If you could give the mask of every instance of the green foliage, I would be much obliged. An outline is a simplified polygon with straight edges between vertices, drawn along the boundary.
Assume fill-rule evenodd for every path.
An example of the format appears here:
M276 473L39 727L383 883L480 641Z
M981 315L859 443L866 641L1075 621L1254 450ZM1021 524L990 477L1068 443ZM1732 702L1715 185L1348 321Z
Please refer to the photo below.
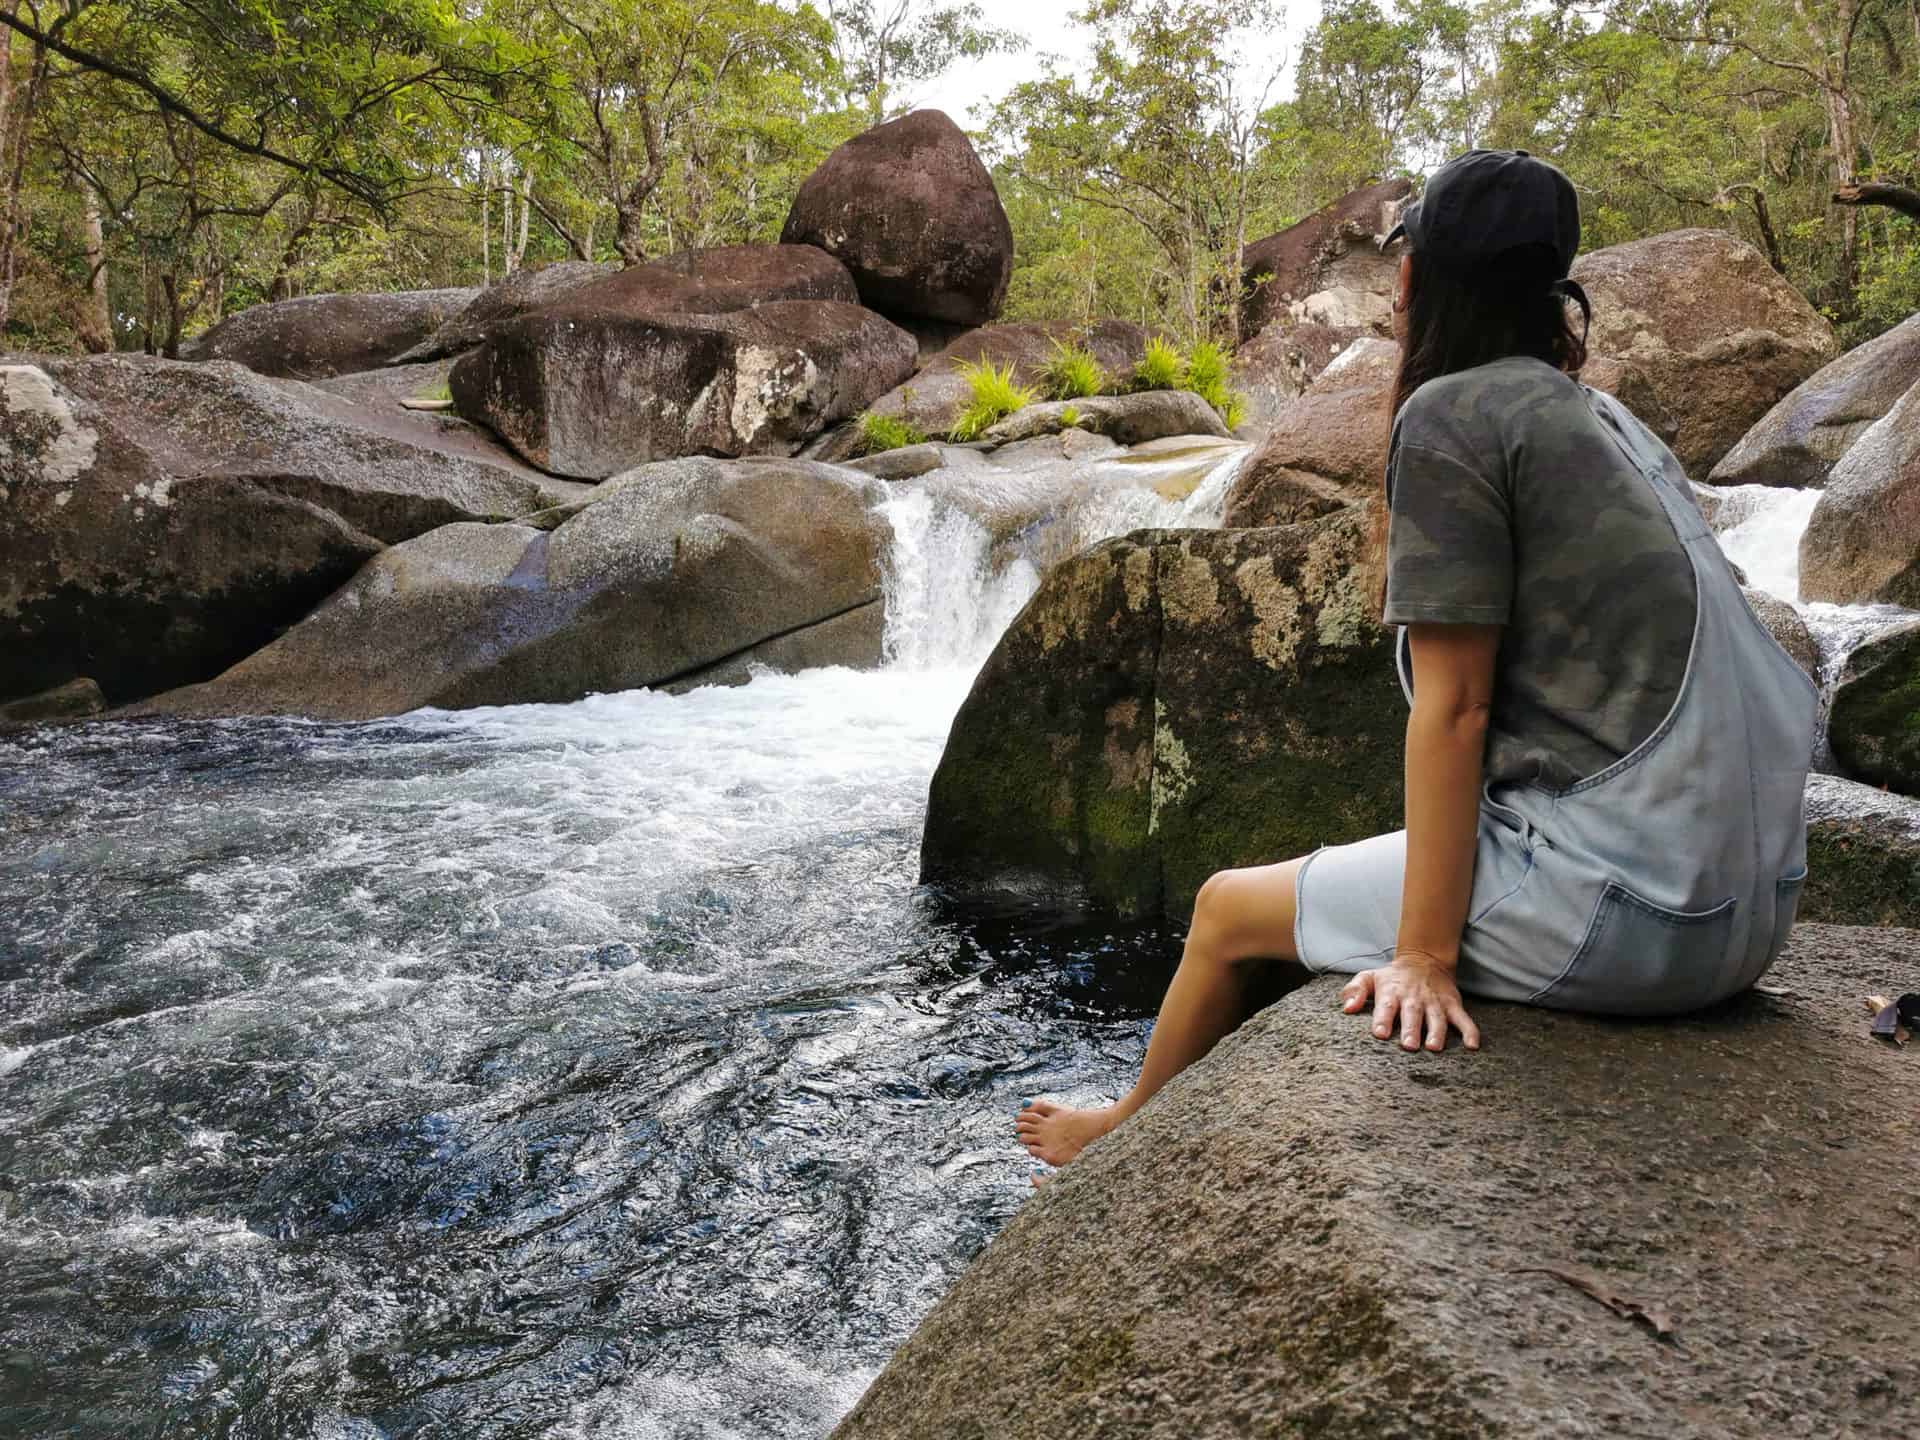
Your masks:
M1106 377L1097 359L1088 349L1076 344L1066 344L1056 339L1053 343L1053 353L1041 369L1041 391L1051 400L1066 400L1099 395L1106 387Z
M1013 363L998 368L983 358L975 362L959 362L959 369L969 386L969 399L951 430L949 438L962 443L976 439L989 428L1036 400L1034 390L1016 383Z
M1186 373L1186 364L1178 348L1169 341L1157 336L1148 340L1133 375L1133 388L1137 391L1183 389Z
M1238 392L1229 391L1215 407L1221 418L1222 422L1229 431L1236 431L1246 419L1246 402L1244 396Z
M1189 348L1185 358L1183 387L1197 394L1218 410L1224 405L1228 391L1229 365L1228 357L1219 345L1211 341L1199 341Z
M1077 407L1068 404L1060 413L1059 418L1063 428L1076 428L1081 424L1082 417Z
M911 422L901 417L876 414L870 411L862 414L858 423L860 454L871 455L925 443L929 437Z

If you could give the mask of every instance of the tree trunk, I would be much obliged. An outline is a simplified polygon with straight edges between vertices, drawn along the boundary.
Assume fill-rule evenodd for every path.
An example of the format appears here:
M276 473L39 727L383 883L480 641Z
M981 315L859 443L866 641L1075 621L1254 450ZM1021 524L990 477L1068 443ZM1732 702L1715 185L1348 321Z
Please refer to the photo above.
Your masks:
M18 272L20 242L25 230L22 202L29 133L46 71L45 50L35 45L28 83L23 90L15 84L12 50L12 29L0 26L0 329L5 329ZM0 0L7 15L17 14L19 0Z
M480 228L482 243L483 273L483 286L492 285L491 269L490 174L486 154L483 148L479 164L479 181L481 204L481 219Z
M513 268L518 269L524 262L524 255L528 244L532 181L530 170L523 170L521 178L521 202L518 227L512 258Z
M78 310L76 331L84 348L92 354L108 353L114 349L114 332L108 293L108 266L102 217L98 195L91 186L81 182L83 195L85 250L89 271L88 283Z
M515 268L515 259L513 251L513 226L514 192L511 173L504 160L500 168L501 216L501 259L503 278L512 274Z
M1876 205L1890 208L1920 220L1920 190L1890 184L1867 182L1839 187L1831 196L1833 203L1845 206Z

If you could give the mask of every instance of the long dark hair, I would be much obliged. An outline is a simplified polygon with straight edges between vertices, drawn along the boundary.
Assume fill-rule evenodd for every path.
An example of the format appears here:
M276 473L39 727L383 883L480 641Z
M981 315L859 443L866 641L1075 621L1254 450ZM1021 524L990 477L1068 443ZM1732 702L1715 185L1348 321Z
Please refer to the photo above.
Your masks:
M1586 363L1586 347L1569 314L1566 299L1549 288L1555 279L1548 253L1535 247L1523 247L1503 253L1495 262L1470 270L1455 269L1413 252L1401 360L1392 397L1391 415L1397 416L1407 399L1426 381L1513 355L1532 356L1572 375Z

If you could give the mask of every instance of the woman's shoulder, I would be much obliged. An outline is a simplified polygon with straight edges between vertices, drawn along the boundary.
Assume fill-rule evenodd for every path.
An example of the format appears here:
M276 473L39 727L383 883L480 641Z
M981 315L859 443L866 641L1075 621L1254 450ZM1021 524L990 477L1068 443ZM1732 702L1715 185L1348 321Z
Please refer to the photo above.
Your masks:
M1586 411L1583 387L1570 376L1543 361L1527 356L1512 356L1438 377L1425 383L1409 397L1395 423L1398 443L1442 451L1468 463L1511 454L1520 440L1544 426L1564 426L1574 410Z

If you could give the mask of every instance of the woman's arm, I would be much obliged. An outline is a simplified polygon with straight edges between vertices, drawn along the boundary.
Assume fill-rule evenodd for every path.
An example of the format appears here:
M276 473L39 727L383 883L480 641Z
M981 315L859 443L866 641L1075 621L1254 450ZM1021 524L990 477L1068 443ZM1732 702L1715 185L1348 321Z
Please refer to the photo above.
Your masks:
M1487 726L1501 626L1416 623L1409 628L1414 700L1408 723L1405 760L1407 858L1401 917L1394 961L1387 967L1357 975L1344 991L1344 1009L1353 1014L1372 1001L1374 1035L1388 1039L1397 1024L1403 1048L1442 1050L1449 1024L1459 1029L1468 1048L1477 1048L1480 1036L1462 1004L1454 976L1471 896Z

